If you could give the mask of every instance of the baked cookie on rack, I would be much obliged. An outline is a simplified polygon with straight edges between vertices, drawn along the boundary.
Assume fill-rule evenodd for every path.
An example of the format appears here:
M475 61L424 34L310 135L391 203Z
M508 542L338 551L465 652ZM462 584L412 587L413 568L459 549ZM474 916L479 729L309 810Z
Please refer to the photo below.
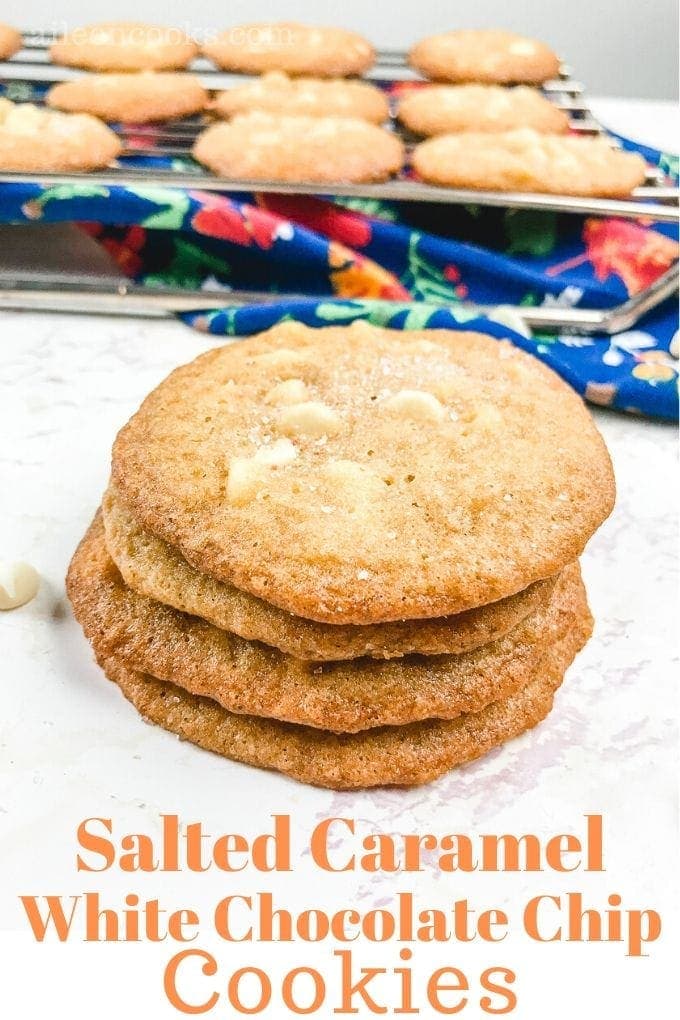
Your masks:
M113 21L85 26L66 34L51 45L50 54L52 61L57 64L99 71L170 70L185 68L198 52L198 45L179 29L139 22Z
M569 116L534 88L526 86L506 87L498 85L463 84L459 85L431 85L409 91L399 103L398 118L411 132L427 136L464 131L489 132L501 132L526 126L542 133L565 133L569 127Z
M510 84L515 83L539 84L558 76L560 65L558 57L546 44L511 32L499 30L456 30L424 38L412 48L409 55L409 63L424 76L438 81Z
M427 183L464 189L545 193L564 195L611 198L626 198L646 179L646 163L640 155L613 147L608 138L547 135L528 128L502 133L463 132L430 138L416 146L412 156L412 164L418 175Z
M88 113L110 122L146 123L185 117L203 110L208 102L208 94L195 76L187 74L146 71L124 73L94 74L56 84L48 92L46 101L49 106L64 111Z
M87 114L72 114L46 110L31 104L15 104L0 97L0 169L21 172L53 172L75 170L91 170L105 167L120 154L122 147L119 137L98 119Z
M272 71L251 82L228 89L219 95L213 109L221 116L229 118L237 114L255 111L276 114L319 116L350 116L378 124L389 118L389 105L385 92L368 82L340 79L292 78L282 71Z
M202 53L224 70L254 74L277 70L293 75L307 75L327 78L361 75L373 65L376 55L371 44L356 32L338 28L305 25L293 22L265 22L242 25L228 29L203 44Z
M572 564L613 506L614 481L607 449L580 397L541 362L510 344L469 332L386 330L363 323L315 330L289 321L251 339L208 352L170 375L146 400L115 440L112 461L113 481L122 501L142 526L172 546L194 567L291 613L324 623L362 625L456 614L510 596Z
M0 61L7 60L20 50L22 45L22 38L20 33L15 29L3 23L0 23Z
M403 143L394 133L357 118L297 116L279 116L272 114L255 112L236 116L227 123L211 126L198 137L193 149L193 156L219 176L250 181L268 181L329 184L384 181L402 168L405 156Z

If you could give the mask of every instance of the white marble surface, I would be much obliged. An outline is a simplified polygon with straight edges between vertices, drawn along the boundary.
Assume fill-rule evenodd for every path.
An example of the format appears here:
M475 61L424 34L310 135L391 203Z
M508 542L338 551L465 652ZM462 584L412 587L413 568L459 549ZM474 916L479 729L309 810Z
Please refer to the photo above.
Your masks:
M50 949L29 944L17 895L99 888L115 899L128 885L147 896L161 894L177 906L194 900L207 906L224 893L225 877L166 876L135 883L109 872L85 884L74 872L74 827L83 816L111 816L118 831L156 831L160 812L176 812L187 820L204 819L210 832L264 830L274 812L292 812L299 846L316 820L330 814L354 816L368 830L436 832L560 832L580 829L584 813L604 814L606 876L491 876L444 879L433 870L411 878L320 877L303 854L292 876L231 876L228 891L269 888L292 906L374 903L410 887L431 904L441 906L464 895L485 906L505 904L516 913L528 895L581 888L600 906L610 892L619 892L627 905L669 910L677 863L676 794L677 739L676 720L677 505L675 432L671 427L599 411L595 416L613 456L619 492L615 512L588 547L582 563L596 622L595 636L569 673L548 722L505 748L421 790L339 794L302 787L285 779L218 759L141 722L114 687L103 680L66 603L63 579L69 559L95 508L107 479L110 447L116 431L169 370L207 348L211 341L177 323L0 313L0 558L28 560L39 569L44 583L34 603L0 617L0 832L2 844L0 935L7 1017L30 1020L49 1007L53 1016L84 1020L106 981L97 1016L146 1015L160 1018L178 1015L162 1005L160 966L151 950L84 947ZM626 960L621 946L538 946L514 936L492 950L474 945L431 950L428 967L453 963L474 972L495 962L517 966L521 1020L670 1015L672 926L647 960ZM326 961L327 947L306 947L305 962ZM123 967L127 981L110 984L111 966ZM275 970L288 955L279 949L268 963ZM262 947L250 956L267 960ZM242 957L230 948L231 963ZM37 966L43 980L30 978Z

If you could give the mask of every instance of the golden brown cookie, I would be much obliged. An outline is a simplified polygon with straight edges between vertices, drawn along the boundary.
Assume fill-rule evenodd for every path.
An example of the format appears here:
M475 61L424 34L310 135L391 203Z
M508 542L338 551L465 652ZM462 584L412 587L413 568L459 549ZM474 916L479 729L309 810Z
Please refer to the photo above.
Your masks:
M170 70L184 68L198 54L198 46L179 29L140 22L112 21L85 26L64 35L51 46L50 55L53 63L98 71Z
M409 55L410 65L428 78L441 81L509 84L516 83L539 84L559 75L560 62L555 53L543 43L514 33L500 30L456 30L423 39L414 46Z
M293 75L308 75L327 78L360 75L371 67L375 59L373 47L366 39L354 32L336 28L305 25L293 22L264 22L238 26L224 31L205 43L202 48L203 54L225 70L256 74L277 70Z
M510 596L572 563L613 507L614 480L607 450L581 398L548 367L506 342L467 332L385 330L365 323L315 330L291 321L253 338L213 350L172 373L148 398L115 440L112 478L123 501L143 527L175 547L192 566L292 613L322 622L361 624L451 615Z
M118 136L99 120L86 114L68 114L49 111L30 104L15 104L0 97L0 170L34 172L49 172L96 169L106 166L121 153L122 147Z
M511 88L495 85L464 84L460 85L434 85L416 89L406 94L399 104L398 117L405 126L415 133L428 136L464 131L487 132L501 132L522 127L529 127L541 133L565 133L569 127L568 115L547 99L536 89L524 85Z
M0 22L0 60L7 60L22 48L22 38L20 33L15 29Z
M76 616L100 659L112 657L133 668L213 699L230 711L279 719L347 733L382 725L400 725L432 717L453 718L464 712L479 711L491 702L507 696L534 679L541 658L588 610L577 564L565 569L547 608L532 615L502 639L462 655L412 656L385 661L367 658L325 664L305 663L259 643L246 641L194 617L188 616L133 592L125 586L105 548L103 528L99 515L75 554L68 573L67 588Z
M352 117L378 124L384 122L389 116L389 105L384 91L367 82L341 79L291 78L283 72L275 71L263 75L257 80L231 88L221 93L214 104L214 110L221 116L229 118L237 114L256 111L280 115L285 114L323 117L332 116Z
M263 642L299 659L317 661L345 660L367 655L376 658L392 658L414 653L429 655L462 653L503 637L532 613L545 610L551 597L556 577L537 582L528 589L499 602L450 617L361 626L324 624L294 616L231 585L194 570L173 548L141 527L110 487L103 499L102 510L107 550L127 585L135 592L200 618L246 639Z
M585 618L544 658L540 676L522 689L475 714L465 714L452 721L430 720L401 727L383 727L352 735L336 735L308 727L229 713L211 700L190 695L184 690L129 669L112 659L101 661L105 672L147 721L152 722L207 750L237 761L281 772L304 783L335 789L350 789L389 785L410 786L428 782L457 766L473 760L535 726L552 710L553 698L569 665L590 634L590 622Z
M412 158L413 167L421 178L428 183L464 189L546 193L594 197L624 198L645 181L646 164L640 155L612 147L606 138L594 138L547 135L526 128L498 134L468 132L438 136L416 145Z
M49 106L65 111L88 113L110 122L144 123L185 117L203 110L208 102L208 94L194 75L145 71L119 74L95 74L56 84L48 92L46 101Z
M198 137L193 150L193 156L219 176L248 181L281 181L313 183L341 183L383 181L402 168L404 160L404 145L394 133L356 118L297 116L282 116L256 112L236 116L229 122L211 126Z

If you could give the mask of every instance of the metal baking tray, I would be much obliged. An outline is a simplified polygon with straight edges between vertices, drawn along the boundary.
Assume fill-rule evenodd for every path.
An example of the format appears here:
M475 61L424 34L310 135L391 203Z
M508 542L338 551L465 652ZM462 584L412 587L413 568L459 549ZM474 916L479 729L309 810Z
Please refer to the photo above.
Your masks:
M259 192L318 195L322 193L346 197L380 199L394 201L541 209L565 213L635 218L644 216L660 221L677 220L679 191L656 169L650 167L645 185L635 190L630 199L612 199L446 188L429 185L408 178L407 173L380 184L325 184L321 192L319 184L288 183L226 179L212 174L191 159L191 148L196 137L208 122L208 117L200 116L153 126L120 125L115 127L123 142L125 156L163 156L180 160L185 165L176 169L127 165L124 160L104 170L84 173L0 173L0 182L24 181L49 185L82 182L83 178L98 185L154 185L225 192ZM26 82L33 86L48 82L64 80L86 73L50 64L48 49L55 36L33 32L24 34L24 48L9 61L0 64L0 82ZM569 69L563 65L559 79L545 83L543 90L556 105L569 112L572 130L583 134L594 135L606 133L587 106L582 85L572 79ZM376 65L369 77L376 81L418 80L418 76L409 68L404 52L384 50L378 53ZM224 89L247 77L219 72L205 59L197 59L190 68L210 90ZM408 147L414 140L404 137Z
M136 318L168 317L179 313L202 312L229 307L261 306L286 301L309 301L311 296L301 294L252 292L236 290L198 290L144 287L125 282L96 280L86 275L49 272L4 272L0 269L0 309L111 315ZM668 270L647 289L622 303L609 309L565 308L554 306L483 306L457 303L454 308L469 307L482 316L506 307L530 330L556 330L578 335L604 334L611 335L631 329L643 316L675 293L678 288L678 265ZM403 302L378 301L362 301L362 306L388 307L392 304L403 306Z

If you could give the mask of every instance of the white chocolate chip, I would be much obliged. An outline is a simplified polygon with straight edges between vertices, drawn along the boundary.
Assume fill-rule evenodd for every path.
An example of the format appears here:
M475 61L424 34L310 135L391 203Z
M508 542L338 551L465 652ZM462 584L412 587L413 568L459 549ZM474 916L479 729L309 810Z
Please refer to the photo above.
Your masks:
M0 562L0 610L10 610L20 607L32 600L38 592L40 582L40 578L36 570L28 564L23 562Z
M382 478L366 465L350 460L329 460L320 467L321 480L329 505L334 505L350 511L355 511L368 506L378 499L382 498L386 491L386 486Z
M235 458L230 462L226 490L227 498L233 505L242 505L254 499L265 486L274 469L286 466L297 458L297 448L287 439L280 439L270 445L262 445L252 457Z
M498 410L492 405L487 403L481 403L475 410L474 420L476 425L488 430L493 431L499 430L502 427L503 421L502 417Z
M306 401L309 395L306 385L301 379L294 378L279 383L272 388L265 396L265 402L272 404L286 405L290 405Z
M226 492L228 501L235 505L243 505L253 500L264 484L265 478L265 466L258 462L253 458L235 458L230 462Z
M519 41L512 42L508 48L510 53L520 56L532 56L536 51L536 46L532 42L525 40L517 40Z
M341 424L340 418L333 409L319 401L309 401L291 405L282 412L279 423L281 431L289 435L300 435L315 439L325 435L333 435L337 433Z
M395 412L404 417L420 421L439 421L445 416L445 409L436 397L432 393L416 390L402 390L394 395L384 400L381 406Z
M309 364L308 358L304 355L295 350L288 348L281 348L256 355L251 361L276 372L280 375L299 368L299 366Z
M260 447L252 459L257 463L273 467L285 466L295 460L297 456L297 448L289 439L281 438L270 445Z

